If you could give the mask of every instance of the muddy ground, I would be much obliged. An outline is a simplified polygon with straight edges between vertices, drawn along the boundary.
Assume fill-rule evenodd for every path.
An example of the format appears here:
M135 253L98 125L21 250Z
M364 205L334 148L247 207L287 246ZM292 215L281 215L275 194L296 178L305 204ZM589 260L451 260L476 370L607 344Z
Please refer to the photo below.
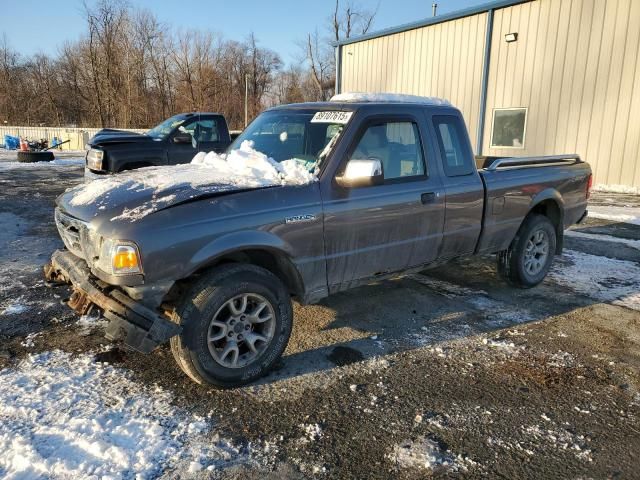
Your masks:
M221 391L195 385L177 368L167 347L147 356L115 347L98 358L131 371L140 382L173 391L175 405L212 417L217 431L249 451L251 461L235 462L206 474L218 478L399 478L452 477L475 478L638 478L640 474L640 298L640 277L633 274L640 265L640 251L632 240L640 240L640 226L591 218L576 230L589 236L566 237L569 254L557 259L554 271L560 272L532 290L513 290L496 277L493 257L464 260L402 279L387 281L340 294L312 306L295 305L295 329L285 356L271 376L243 389ZM108 344L98 329L78 325L78 317L59 302L67 295L64 288L48 289L42 281L41 266L59 245L52 214L53 199L66 188L82 180L80 167L0 168L0 368L12 368L29 354L57 349L72 352L96 352ZM578 268L577 277L596 275L575 262L590 262L604 268L605 274L593 279L597 292L563 279L562 272ZM593 204L640 205L638 197L596 193ZM163 473L166 478L189 478L187 471L172 469Z

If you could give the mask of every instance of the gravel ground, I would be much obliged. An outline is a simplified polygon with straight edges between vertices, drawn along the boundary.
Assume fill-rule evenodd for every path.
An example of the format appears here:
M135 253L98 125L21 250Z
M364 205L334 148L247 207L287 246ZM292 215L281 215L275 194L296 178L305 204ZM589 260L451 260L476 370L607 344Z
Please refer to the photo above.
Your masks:
M0 172L0 293L0 375L15 371L32 354L61 350L79 358L87 352L114 366L139 384L167 392L175 409L206 418L212 428L203 443L227 439L234 452L206 470L207 458L196 464L169 462L155 475L167 478L401 478L450 477L477 478L637 478L640 449L640 249L640 226L601 218L588 220L566 239L566 254L556 260L552 275L538 288L514 291L497 278L492 256L462 260L444 267L338 294L312 306L295 305L295 329L285 356L271 375L254 385L224 392L192 384L175 365L167 347L146 356L111 345L102 337L100 322L81 320L59 301L67 295L65 288L47 289L42 281L41 266L60 245L52 219L53 200L60 192L81 180L80 166L15 168ZM596 193L592 205L639 208L639 197ZM4 468L0 452L0 477Z

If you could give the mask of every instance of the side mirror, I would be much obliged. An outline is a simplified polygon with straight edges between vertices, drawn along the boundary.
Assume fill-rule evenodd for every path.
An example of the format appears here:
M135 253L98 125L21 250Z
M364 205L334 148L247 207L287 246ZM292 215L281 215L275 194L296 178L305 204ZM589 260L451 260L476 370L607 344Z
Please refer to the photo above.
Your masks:
M173 143L180 144L192 143L192 135L186 132L177 132L173 137Z
M344 173L340 176L336 177L336 181L340 186L348 188L354 188L381 185L384 181L382 162L373 156L367 159L352 159L348 161Z

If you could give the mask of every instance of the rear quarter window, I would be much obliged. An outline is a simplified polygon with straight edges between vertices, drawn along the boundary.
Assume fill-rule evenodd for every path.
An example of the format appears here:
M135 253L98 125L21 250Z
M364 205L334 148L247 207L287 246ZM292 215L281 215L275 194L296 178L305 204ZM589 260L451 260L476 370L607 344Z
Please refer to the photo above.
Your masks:
M474 160L466 138L467 133L459 117L451 115L433 116L433 121L445 175L451 177L467 175L474 173L475 169Z

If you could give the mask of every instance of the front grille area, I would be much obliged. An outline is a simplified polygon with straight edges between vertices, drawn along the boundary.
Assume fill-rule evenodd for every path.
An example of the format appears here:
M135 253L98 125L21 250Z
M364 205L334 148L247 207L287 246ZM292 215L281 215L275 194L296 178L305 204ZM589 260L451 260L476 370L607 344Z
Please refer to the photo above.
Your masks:
M75 255L81 258L85 258L82 247L82 238L86 233L88 228L86 223L65 214L56 208L55 213L55 222L60 236L68 250Z

